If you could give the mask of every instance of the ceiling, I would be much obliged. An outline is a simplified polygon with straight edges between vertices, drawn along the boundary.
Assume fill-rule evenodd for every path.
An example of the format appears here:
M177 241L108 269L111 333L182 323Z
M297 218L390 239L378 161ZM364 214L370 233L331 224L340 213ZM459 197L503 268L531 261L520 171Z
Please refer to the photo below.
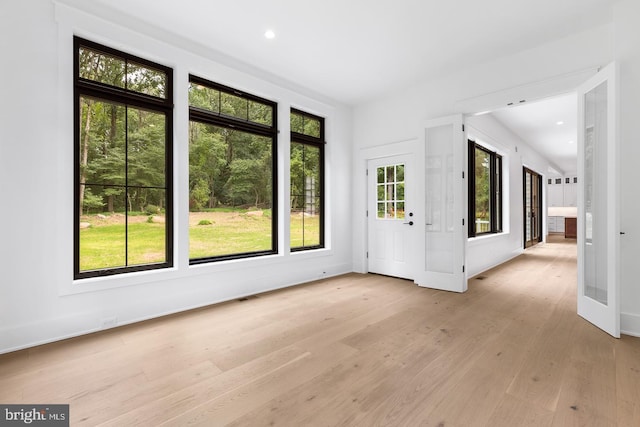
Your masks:
M122 18L129 16L174 34L181 39L195 42L284 80L349 105L356 105L395 90L408 87L424 79L441 76L466 66L510 55L611 21L613 0L448 0L327 0L319 1L291 0L246 0L224 1L198 0L93 0L92 5L113 11ZM263 35L268 28L275 32L275 39L268 40Z
M555 171L561 174L577 171L577 95L573 93L549 99L499 110L491 113L495 118L562 170ZM536 171L545 174L552 171Z
M453 0L327 0L314 2L301 0L246 0L224 1L198 0L93 0L92 6L109 12L126 26L141 22L161 31L179 42L203 46L222 56L260 72L265 76L352 106L360 104L427 79L440 77L472 64L495 60L582 31L611 22L613 4L618 0ZM538 103L534 103L493 112L495 117L565 172L576 171L576 144L567 142L576 140L576 105L572 95ZM264 35L267 30L275 32L275 38L267 39ZM84 0L78 0L78 6L88 7Z

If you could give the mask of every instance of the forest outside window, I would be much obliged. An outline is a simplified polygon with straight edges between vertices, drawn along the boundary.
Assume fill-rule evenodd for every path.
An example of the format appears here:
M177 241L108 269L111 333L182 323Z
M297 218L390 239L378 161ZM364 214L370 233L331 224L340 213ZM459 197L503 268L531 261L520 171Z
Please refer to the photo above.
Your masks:
M75 279L168 267L172 267L172 105L172 69L80 38L74 37L75 157L75 199L74 274Z
M502 156L470 140L468 148L469 200L469 237L492 233L498 233L502 231Z
M194 76L190 76L189 99L189 255L191 264L277 253L277 239L276 126L276 103Z
M292 109L290 114L291 136L290 165L290 245L292 251L296 251L323 248L324 244L324 119L320 117L298 110Z

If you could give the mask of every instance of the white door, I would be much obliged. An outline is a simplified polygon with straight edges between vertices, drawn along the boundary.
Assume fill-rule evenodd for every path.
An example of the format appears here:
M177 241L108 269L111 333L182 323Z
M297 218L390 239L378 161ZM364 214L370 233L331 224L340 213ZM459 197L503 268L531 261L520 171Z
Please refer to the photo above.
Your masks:
M403 154L368 160L368 234L369 238L368 249L368 268L369 272L404 278L413 279L415 249L413 247L415 227L413 196L415 189L415 168L412 155Z
M578 182L578 314L616 338L620 336L619 275L618 269L619 249L619 229L618 160L616 108L617 88L617 67L615 63L607 66L578 89L578 173L582 180Z
M463 128L462 114L449 117L427 121L422 130L425 168L421 171L420 181L424 190L419 192L419 206L424 206L424 221L419 224L416 231L423 237L420 245L418 266L415 281L420 286L464 293L467 289L467 282L465 270L465 246L467 235L465 220L466 198L467 190L463 174L466 157L466 143Z

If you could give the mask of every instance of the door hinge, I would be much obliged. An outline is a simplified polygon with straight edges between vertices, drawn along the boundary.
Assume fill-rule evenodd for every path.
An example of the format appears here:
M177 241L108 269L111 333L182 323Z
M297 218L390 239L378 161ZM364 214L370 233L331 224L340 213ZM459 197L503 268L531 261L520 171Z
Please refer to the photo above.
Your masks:
M465 177L465 174L463 170L462 172L462 179L466 178Z
M463 227L465 225L465 221L463 217L462 222Z
M369 253L367 250L366 255L367 260L369 257Z
M465 130L465 126L466 125L462 124L462 129L463 133Z
M366 212L366 217L368 217L368 209Z
M463 264L462 269L463 274L465 271L465 267Z
M368 169L366 169L366 176L368 176Z

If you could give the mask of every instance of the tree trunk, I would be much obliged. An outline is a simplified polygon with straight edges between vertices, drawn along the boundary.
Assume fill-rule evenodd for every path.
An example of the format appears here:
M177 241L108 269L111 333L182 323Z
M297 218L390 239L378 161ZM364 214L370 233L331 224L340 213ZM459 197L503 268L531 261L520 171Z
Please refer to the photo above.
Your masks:
M85 190L86 173L86 169L88 164L88 150L90 137L91 121L91 108L93 104L93 101L87 98L86 103L87 109L85 126L84 131L84 136L82 144L82 148L80 164L80 195L79 193L80 201L80 210L79 215L81 216L83 213L83 205Z

